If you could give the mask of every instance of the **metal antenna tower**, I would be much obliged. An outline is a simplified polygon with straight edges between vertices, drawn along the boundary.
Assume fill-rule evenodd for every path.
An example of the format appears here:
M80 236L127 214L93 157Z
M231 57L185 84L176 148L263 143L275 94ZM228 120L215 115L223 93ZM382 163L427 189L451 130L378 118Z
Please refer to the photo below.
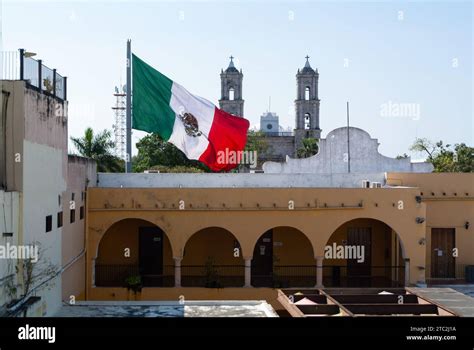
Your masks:
M115 87L115 93L113 94L116 99L115 106L112 107L115 117L115 124L113 125L115 138L115 144L116 156L126 161L126 85L118 87Z

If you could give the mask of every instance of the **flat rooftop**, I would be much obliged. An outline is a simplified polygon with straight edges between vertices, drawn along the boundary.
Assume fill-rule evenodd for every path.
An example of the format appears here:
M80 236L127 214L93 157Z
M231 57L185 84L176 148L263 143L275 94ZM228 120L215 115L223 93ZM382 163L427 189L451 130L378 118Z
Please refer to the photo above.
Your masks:
M176 301L84 301L78 302L74 305L65 304L61 308L53 317L278 317L272 306L265 301L232 301L186 301L182 304Z
M383 186L385 183L386 173L343 173L321 174L280 174L250 173L99 173L97 186L104 188L223 188L314 188L361 188L363 179L372 182L378 182Z

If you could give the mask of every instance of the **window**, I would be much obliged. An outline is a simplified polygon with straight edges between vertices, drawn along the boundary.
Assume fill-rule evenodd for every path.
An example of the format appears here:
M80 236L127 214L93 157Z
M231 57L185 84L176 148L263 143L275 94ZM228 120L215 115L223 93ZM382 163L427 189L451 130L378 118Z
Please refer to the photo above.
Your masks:
M83 191L81 191L81 201L84 201L85 196L85 192Z
M267 129L270 130L272 129L273 125L269 123L268 125L267 123Z
M48 215L47 217L46 215L46 232L50 232L52 229L52 215Z
M58 206L61 206L61 195L58 195Z
M75 221L75 209L71 209L70 212L70 223L74 223Z
M305 113L305 118L304 122L305 124L305 128L306 130L310 129L310 115L309 113Z
M71 200L74 201L75 197L75 193L72 193L71 196Z
M84 217L84 206L81 206L80 209L80 219L81 221Z
M306 87L305 89L305 93L304 100L310 100L310 87Z
M232 100L230 101L234 100L234 88L230 88L229 91L229 100Z
M57 213L57 227L59 228L63 226L63 213L62 211Z

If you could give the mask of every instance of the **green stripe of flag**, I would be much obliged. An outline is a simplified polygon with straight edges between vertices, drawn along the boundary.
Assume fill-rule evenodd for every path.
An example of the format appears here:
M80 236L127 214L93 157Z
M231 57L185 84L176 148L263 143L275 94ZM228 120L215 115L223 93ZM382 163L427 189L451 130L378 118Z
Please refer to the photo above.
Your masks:
M132 96L133 129L141 130L149 132L156 132L165 140L169 139L172 133L175 120L175 112L170 108L171 92L173 81L168 78L147 64L135 55L133 55L132 60L133 83Z

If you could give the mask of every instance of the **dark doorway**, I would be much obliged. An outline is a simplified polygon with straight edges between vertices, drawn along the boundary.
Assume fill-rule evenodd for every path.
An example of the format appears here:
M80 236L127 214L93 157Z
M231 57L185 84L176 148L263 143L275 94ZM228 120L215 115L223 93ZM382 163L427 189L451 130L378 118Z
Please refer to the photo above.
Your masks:
M431 233L431 278L455 278L455 258L453 255L453 250L455 247L455 228L432 228Z
M357 247L364 246L364 262L358 262L357 259L347 259L347 271L348 277L367 277L369 283L370 283L371 267L371 228L357 227L353 228L348 228L347 237L347 246L353 246Z
M269 230L262 235L257 242L254 251L253 255L251 273L252 271L252 285L256 287L265 286L273 286L273 230Z
M157 227L139 227L139 269L142 280L144 286L162 286L163 282L163 231Z

